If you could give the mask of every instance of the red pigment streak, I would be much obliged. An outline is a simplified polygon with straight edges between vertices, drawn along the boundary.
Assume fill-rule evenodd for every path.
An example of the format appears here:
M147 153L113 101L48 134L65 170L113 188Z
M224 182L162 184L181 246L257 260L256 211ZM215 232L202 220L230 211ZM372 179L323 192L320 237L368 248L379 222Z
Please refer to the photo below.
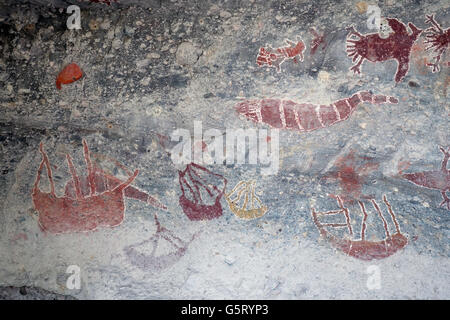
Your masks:
M73 63L72 63L68 65L58 74L58 76L56 80L56 86L58 90L61 90L61 84L69 84L80 79L83 75L83 73L81 69L77 64Z
M121 180L105 172L101 169L94 163L93 170L95 178L95 183L98 192L102 192L106 190L113 188L120 184ZM155 207L160 209L167 210L167 207L158 200L145 192L140 190L133 186L129 186L124 189L124 193L125 197L145 202ZM93 153L93 156L97 158L104 158L109 160L113 162L115 166L123 170L128 176L132 175L131 171L124 165L115 159L104 155ZM87 182L85 184L81 183L82 192L87 189ZM82 182L87 181L84 176L80 178ZM70 186L66 186L66 193L70 191ZM68 185L73 182L69 181ZM86 148L86 154L88 151Z
M433 48L433 52L437 54L433 59L435 60L434 63L429 63L426 65L432 67L432 73L440 71L439 62L441 57L448 47L450 42L450 27L444 30L435 20L433 15L426 15L426 23L433 25L426 30L426 38L425 43L429 44L425 51L427 51ZM450 64L448 61L447 66Z
M418 40L412 47L411 52L410 59L414 64L417 69L418 72L422 75L427 75L428 73L428 69L427 65L429 64L428 58L425 54L425 45L422 41Z
M450 170L447 169L447 164L450 157L450 147L445 152L444 148L440 147L441 151L444 155L440 170L428 171L413 173L399 174L404 178L415 184L426 188L440 190L443 200L440 204L440 206L447 205L447 209L450 210L450 200L446 193L446 192L450 191Z
M338 159L335 164L338 170L325 177L334 179L338 181L343 193L339 197L345 202L353 203L354 199L367 198L367 196L362 195L362 187L366 180L366 178L369 174L371 172L378 169L379 164L374 162L369 158L355 156L355 153L352 149L349 154Z
M19 240L28 240L28 238L26 234L24 233L17 233L19 234L15 234L11 239L11 241L15 242Z
M256 62L260 68L265 65L276 68L277 72L281 71L280 65L285 61L291 59L297 64L297 56L299 57L300 61L304 61L303 52L305 49L304 43L300 40L296 43L286 38L285 42L289 45L285 47L281 47L274 49L268 45L266 48L260 47Z
M341 239L331 233L330 229L346 228L351 236L353 236L353 231L350 222L350 214L348 209L344 207L341 199L337 196L337 200L340 210L329 211L325 212L317 212L312 207L312 213L313 221L323 237L327 239L333 246L348 255L361 260L369 261L375 259L380 259L387 258L406 246L408 242L407 238L401 233L400 228L392 208L384 194L383 201L387 208L395 227L396 231L392 236L388 229L388 224L375 200L371 199L371 203L378 214L383 224L385 232L385 238L380 241L369 241L365 239L365 234L367 227L366 223L368 216L365 205L362 201L358 201L363 217L360 234L361 239L355 240ZM346 223L320 223L319 217L327 215L344 215Z
M202 151L206 151L207 149L207 145L203 140L201 141L195 142L193 146L193 150L197 150L198 146Z
M323 32L320 36L314 28L310 28L310 32L312 33L314 37L311 42L310 47L310 55L314 55L316 52L320 45L322 45L322 52L326 47L327 45L325 41L325 36Z
M299 103L289 100L272 99L252 100L246 100L235 105L235 110L250 120L257 123L264 123L275 128L294 130L303 132L307 132L333 125L348 118L360 103L367 102L374 104L397 104L399 100L394 97L373 94L367 91L361 91L348 98L336 101L329 105L316 105L305 103Z
M423 30L417 28L413 23L407 23L413 34L409 34L405 24L396 19L391 18L387 18L388 24L394 32L390 34L387 38L381 38L378 33L374 33L363 35L357 32L353 26L349 28L350 32L349 36L355 35L359 39L347 38L347 52L349 57L352 57L353 62L359 59L356 65L349 69L356 73L360 73L360 68L365 58L372 62L381 62L393 59L397 60L398 65L395 77L395 82L400 82L406 75L409 69L409 58L412 46Z
M184 212L190 220L208 220L222 216L222 207L220 203L220 200L225 191L227 181L223 176L214 173L199 165L194 163L190 163L186 167L184 171L179 171L179 181L182 194L179 199L179 202ZM187 197L186 190L190 191L189 192Z
M152 197L130 185L137 175L137 169L126 181L122 181L115 177L105 174L101 169L92 165L87 144L83 138L84 156L88 171L88 175L80 178L77 174L70 155L65 155L72 178L65 186L65 193L63 197L56 196L51 167L48 157L43 148L43 143L40 144L40 151L43 158L39 167L32 194L33 205L39 214L38 222L42 231L56 234L76 232L92 231L100 227L113 227L118 225L123 221L125 212L124 195L139 200L146 202L160 208L166 208ZM39 182L45 165L51 188L48 194L39 189Z
M408 161L400 161L398 164L398 173L401 174L402 174L404 170L406 170L410 167L411 163Z
M158 138L159 143L163 148L167 148L165 147L167 146L169 141L169 137L165 135L157 133L156 134Z
M130 263L146 271L160 272L172 266L173 265L184 256L188 248L189 244L193 241L197 234L194 234L191 240L187 242L174 235L171 231L162 226L155 215L155 220L157 228L156 234L144 241L125 247L124 251L129 259ZM167 241L174 250L163 255L156 256L156 251L161 240ZM145 249L150 244L150 252L147 254Z

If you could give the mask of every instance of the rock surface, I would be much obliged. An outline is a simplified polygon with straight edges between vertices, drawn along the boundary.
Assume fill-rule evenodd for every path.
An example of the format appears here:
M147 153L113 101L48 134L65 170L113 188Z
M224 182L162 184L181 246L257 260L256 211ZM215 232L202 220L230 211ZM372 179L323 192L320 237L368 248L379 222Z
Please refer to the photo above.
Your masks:
M426 49L424 32L410 46L408 73L396 83L397 60L362 63L360 76L349 69L358 62L347 56L346 41L351 24L363 35L378 32L367 27L367 5L357 1L156 1L120 0L109 5L84 1L5 1L0 6L0 272L0 298L18 298L7 286L37 288L28 290L87 299L449 299L449 213L441 191L450 185L448 170L440 168L450 143L448 89L449 82L448 49L442 56L438 73L428 66L436 54ZM235 104L252 99L279 99L325 106L362 90L397 98L398 104L361 103L347 120L309 132L279 130L279 171L263 175L262 164L217 163L203 166L216 175L204 173L209 186L223 183L219 175L227 180L225 195L217 192L208 204L220 203L220 217L190 221L180 201L179 171L186 165L173 162L179 140L170 138L178 128L188 130L195 151L212 149L211 141L194 140L194 121L200 121L203 132L214 128L225 139L233 129L268 129L268 124L256 124L236 112ZM65 156L70 154L79 177L88 175L83 153L83 138L88 144L93 162L105 173L124 182L135 169L140 171L131 185L167 205L167 211L125 194L125 216L120 225L90 231L59 234L44 231L31 193L41 161L40 142L49 156L57 196L62 198L72 177ZM367 242L389 240L375 205L381 209L391 235L396 234L396 221L408 243L382 259L363 260L345 253L319 232L311 212L339 210L337 195L351 215L347 222L343 213L326 220L330 223L350 223L353 233L327 228L340 239L359 240L364 216L361 203L367 211L365 235ZM425 15L431 15L447 29L450 13L448 0L415 1L380 1L381 17L397 19L405 25L409 22L424 30L430 27ZM248 221L233 213L226 199L240 181L255 181L255 195L268 210L260 217ZM280 64L280 70L256 63L260 48L292 46L284 41L304 42L303 59L288 57ZM84 77L57 90L54 81L62 68L73 61L82 68ZM81 7L81 30L68 30L66 7L75 3ZM44 193L51 189L45 168L39 186ZM434 171L424 183L407 174ZM107 201L93 212L101 216L113 203ZM59 206L57 214L69 213L68 206ZM268 144L275 141L274 131L269 131ZM383 242L380 254L391 250ZM390 218L389 203L397 220ZM246 151L249 160L256 149ZM113 159L130 169L124 171ZM250 183L245 191L251 195ZM159 246L152 252L155 240Z

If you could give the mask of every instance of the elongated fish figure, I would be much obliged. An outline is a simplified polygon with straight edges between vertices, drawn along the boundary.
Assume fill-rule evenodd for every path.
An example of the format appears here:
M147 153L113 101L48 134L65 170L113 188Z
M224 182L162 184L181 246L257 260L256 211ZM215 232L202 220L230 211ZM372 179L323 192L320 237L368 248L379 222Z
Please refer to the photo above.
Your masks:
M446 205L448 210L450 210L450 198L446 194L446 192L450 191L450 170L447 169L447 164L450 157L450 147L446 150L442 147L439 148L444 155L444 157L441 164L441 168L439 170L435 170L412 173L401 174L402 177L417 185L430 189L435 189L440 191L443 198L443 200L440 204L440 206Z
M83 75L83 73L81 69L77 64L73 63L72 63L68 65L58 74L58 76L56 80L56 86L58 90L61 90L61 84L69 84L80 79Z
M298 103L290 100L270 99L248 100L238 103L235 107L236 111L254 122L267 124L274 128L295 130L303 132L307 132L330 126L341 121L347 120L360 103L367 102L374 104L398 104L398 99L394 97L382 95L375 95L368 91L362 91L354 94L349 98L339 100L328 105L317 105L306 103Z

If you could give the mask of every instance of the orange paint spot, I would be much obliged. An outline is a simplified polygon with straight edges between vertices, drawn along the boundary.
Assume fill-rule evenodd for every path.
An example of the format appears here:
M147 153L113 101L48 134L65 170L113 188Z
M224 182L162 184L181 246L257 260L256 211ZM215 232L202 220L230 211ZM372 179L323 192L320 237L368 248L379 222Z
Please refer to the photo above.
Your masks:
M80 79L83 75L83 73L81 69L77 64L73 63L72 63L68 65L58 74L58 76L56 80L56 86L58 90L61 90L61 84L69 84Z

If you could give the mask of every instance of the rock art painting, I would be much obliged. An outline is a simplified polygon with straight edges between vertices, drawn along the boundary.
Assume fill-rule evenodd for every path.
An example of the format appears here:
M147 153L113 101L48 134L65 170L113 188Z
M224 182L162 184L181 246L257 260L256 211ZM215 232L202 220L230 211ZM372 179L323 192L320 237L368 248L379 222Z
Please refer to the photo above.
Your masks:
M384 38L377 33L373 33L365 35L358 33L352 25L349 29L350 33L347 39L347 52L349 57L352 57L353 62L358 62L349 69L356 73L361 74L361 65L365 59L374 63L381 62L393 59L397 60L398 65L394 80L398 83L407 75L409 68L409 62L411 49L414 43L423 30L417 28L413 23L407 23L412 33L409 34L405 24L394 18L386 18L388 24L393 31L388 37Z
M112 189L122 182L121 180L114 176L106 172L102 169L94 162L92 165L92 170L94 178L96 190L99 193ZM167 207L154 197L143 191L142 191L135 187L130 185L124 189L124 195L125 197L145 202L155 207L163 210L167 210ZM89 152L89 156L95 159L106 159L112 162L116 167L121 169L126 175L131 176L132 172L124 165L115 159L96 153ZM82 175L80 178L80 183L82 194L86 197L89 193L89 177ZM74 197L75 191L73 181L69 181L66 186L65 193L73 197Z
M268 209L256 195L255 193L256 185L256 181L252 180L253 181L242 181L237 184L230 193L226 194L225 197L231 211L239 218L249 220L258 218L263 216L267 213Z
M92 164L87 143L83 140L84 154L88 175L79 177L73 164L71 156L67 154L66 159L72 178L65 186L65 194L61 197L56 196L51 164L41 142L40 149L42 158L32 192L32 198L34 207L38 213L38 222L42 231L55 234L93 231L100 227L115 227L123 222L125 210L124 196L140 200L164 209L166 207L152 197L130 185L138 174L138 169L125 181L106 174L99 168ZM50 186L50 192L45 192L38 188L44 166L46 168Z
M186 166L185 171L179 171L179 181L182 194L179 199L180 206L189 219L194 221L199 220L208 220L220 217L223 211L220 201L225 192L227 181L223 176L212 172L205 168L195 163L191 163Z
M198 234L193 235L190 241L184 241L182 240L160 224L156 215L155 216L155 221L157 228L156 234L144 241L125 247L124 251L129 260L130 263L138 267L144 271L151 272L160 272L172 266L184 256L190 244ZM158 249L163 241L167 242L169 249L162 254L158 254Z
M310 55L314 55L319 48L320 46L322 51L325 50L325 49L327 45L325 41L325 33L320 34L314 29L316 28L310 28L310 32L312 33L313 37L310 44Z
M379 164L369 157L361 156L356 155L354 150L351 150L348 154L337 159L334 164L337 169L324 177L327 180L334 180L338 182L341 188L342 194L338 195L343 202L348 202L353 203L354 199L369 198L373 196L367 196L362 194L362 187L371 171L378 169ZM334 194L333 197L337 197Z
M448 210L450 210L450 200L446 193L446 192L450 191L450 170L447 169L447 164L450 157L450 147L446 150L442 147L439 148L444 155L441 166L440 170L436 170L413 173L400 173L400 176L419 186L431 189L439 190L444 200L440 203L440 207L446 204Z
M275 68L279 73L281 70L281 64L287 60L292 60L297 64L297 57L302 62L304 58L303 53L305 48L304 42L300 40L296 42L286 39L287 46L274 49L270 46L266 45L266 47L261 47L257 56L256 62L259 67L266 66Z
M385 195L384 194L383 199L395 227L395 234L389 232L388 224L381 211L380 207L374 199L369 200L382 221L385 233L385 239L378 241L369 241L365 239L367 227L366 223L368 215L365 205L362 201L358 201L363 216L360 234L360 239L348 239L340 238L333 234L330 229L346 228L350 237L353 238L353 230L350 221L350 214L348 208L345 207L340 197L336 197L340 209L331 211L319 212L312 208L312 215L314 223L320 231L321 235L331 243L331 245L348 255L358 259L367 261L386 258L392 255L406 246L408 242L407 238L402 234L394 212ZM332 215L342 215L345 219L345 223L324 223L320 222L319 218Z
M426 35L425 43L428 44L426 51L432 50L437 56L433 57L434 61L433 63L429 63L426 65L432 67L432 73L440 71L439 63L442 56L447 49L449 45L450 41L450 27L444 30L435 20L433 15L426 15L426 23L433 25L425 31Z
M354 94L349 98L339 100L328 105L316 105L308 103L298 103L291 100L270 99L252 100L246 100L235 105L235 110L250 120L257 123L264 123L274 128L294 130L302 132L307 132L322 128L328 127L349 118L358 105L364 102L368 102L374 104L398 104L398 98L382 95L375 95L368 91L362 91Z
M78 65L74 63L71 63L64 67L58 75L56 81L56 86L58 90L61 90L62 88L61 84L69 84L74 82L82 78L83 74L82 70L81 69Z

